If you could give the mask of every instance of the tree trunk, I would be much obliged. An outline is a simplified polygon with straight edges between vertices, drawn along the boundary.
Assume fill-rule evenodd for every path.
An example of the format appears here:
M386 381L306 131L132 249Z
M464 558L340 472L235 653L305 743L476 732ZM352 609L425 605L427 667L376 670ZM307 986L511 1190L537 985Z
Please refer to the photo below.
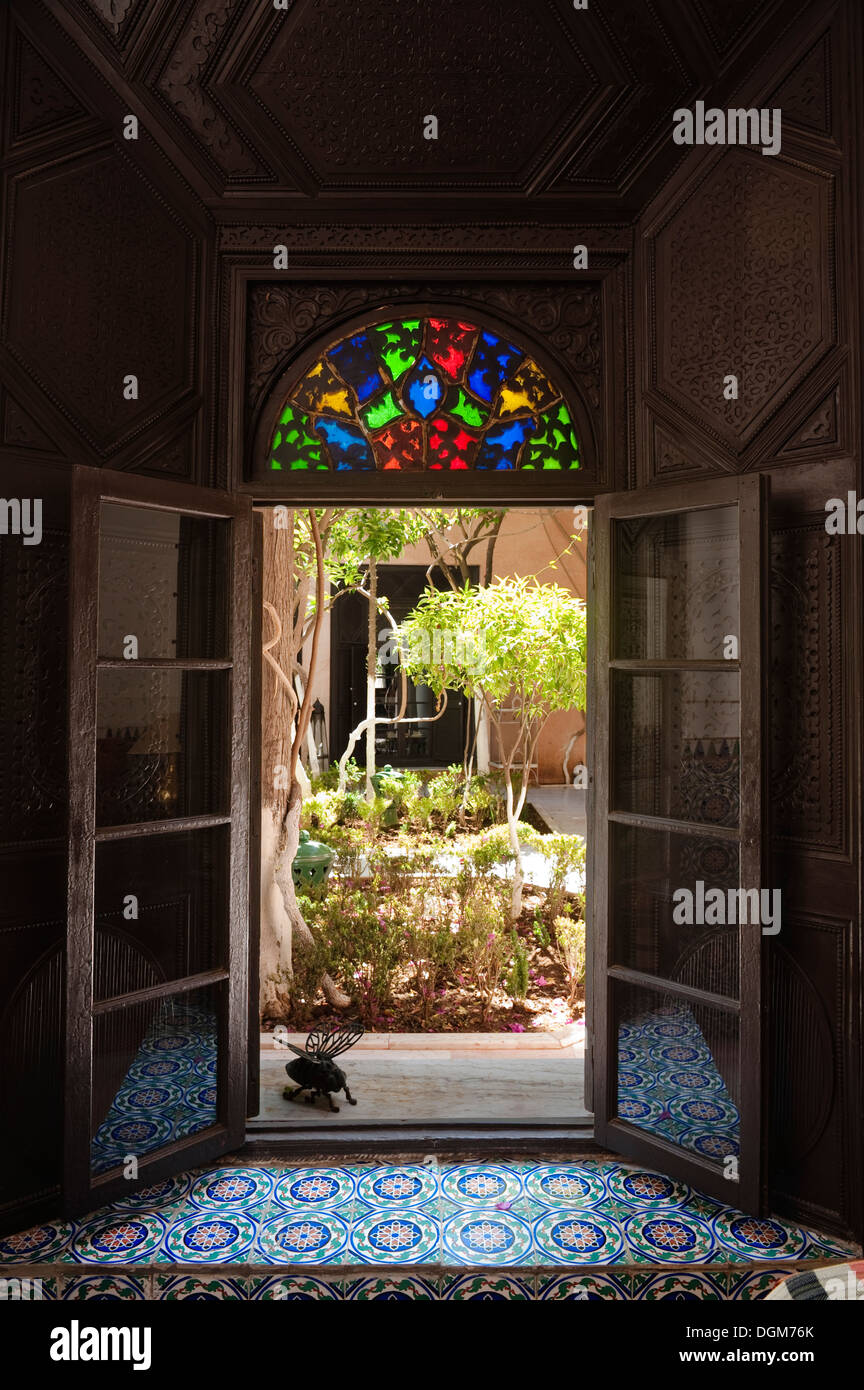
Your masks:
M298 908L291 875L291 865L298 846L302 797L299 763L296 777L290 777L291 755L297 702L290 685L279 679L269 662L265 661L262 685L262 823L260 988L261 1016L279 1019L287 1014L292 964L292 945L307 944L313 937ZM294 597L293 514L289 514L288 528L264 524L264 598L280 614L281 636L269 652L284 673L293 671ZM350 1001L327 976L322 984L329 1003L344 1008Z
M378 620L377 597L377 564L374 558L369 558L369 592L367 656L366 743L366 798L371 802L375 796L375 791L372 781L376 768L375 758L376 738L375 710L376 699L375 685L377 661L377 628Z
M524 879L521 856L521 847L518 835L518 822L521 806L517 807L514 800L511 765L505 764L504 772L506 789L506 809L509 841L511 850L515 856L514 871L511 895L511 925L515 925L521 915Z

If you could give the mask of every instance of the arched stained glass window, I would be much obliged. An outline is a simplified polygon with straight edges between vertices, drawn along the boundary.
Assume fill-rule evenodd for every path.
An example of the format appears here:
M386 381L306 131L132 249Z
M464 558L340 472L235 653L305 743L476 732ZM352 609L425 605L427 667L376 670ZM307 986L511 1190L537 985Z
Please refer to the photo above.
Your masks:
M402 318L369 326L332 344L293 386L275 427L269 449L269 470L569 470L581 467L573 420L561 393L530 355L503 336L456 317Z

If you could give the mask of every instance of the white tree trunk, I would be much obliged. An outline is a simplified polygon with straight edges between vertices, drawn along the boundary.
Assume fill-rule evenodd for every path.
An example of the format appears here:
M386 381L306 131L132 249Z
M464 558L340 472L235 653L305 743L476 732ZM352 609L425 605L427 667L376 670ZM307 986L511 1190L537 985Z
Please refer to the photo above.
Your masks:
M484 701L478 696L474 702L476 725L477 729L476 750L476 762L478 775L488 775L490 770L490 752L489 721Z
M377 660L377 565L374 559L369 560L369 604L368 617L366 703L366 795L368 802L374 800L375 790L371 780L376 770L375 758L376 738L375 708L376 702L375 684Z
M505 768L506 792L506 809L509 841L511 850L515 857L513 880L511 894L511 925L515 925L521 913L524 881L521 853L521 846L518 834L518 821L522 806L522 797L517 805L514 800L512 780L510 769Z
M278 813L265 804L262 808L261 850L260 1000L262 1017L279 1017L287 1011L287 989L292 967L292 924L276 877L282 834Z

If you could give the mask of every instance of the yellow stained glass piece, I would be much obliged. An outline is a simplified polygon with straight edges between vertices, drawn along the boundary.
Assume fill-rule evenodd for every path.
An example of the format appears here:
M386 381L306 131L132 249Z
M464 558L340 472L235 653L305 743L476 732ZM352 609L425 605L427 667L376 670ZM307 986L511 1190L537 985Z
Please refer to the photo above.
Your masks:
M499 395L497 413L499 418L531 412L535 413L548 407L560 394L551 384L546 376L532 360L528 359L502 385Z
M337 377L324 359L319 359L307 373L296 390L294 398L307 412L315 414L322 413L353 418L354 410L349 395L348 387Z

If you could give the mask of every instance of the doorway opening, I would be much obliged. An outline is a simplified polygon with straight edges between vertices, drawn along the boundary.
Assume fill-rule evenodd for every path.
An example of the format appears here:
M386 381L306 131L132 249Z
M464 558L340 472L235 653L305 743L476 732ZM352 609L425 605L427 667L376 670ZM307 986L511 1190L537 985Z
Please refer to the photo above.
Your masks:
M587 732L585 718L587 510L569 507L342 508L319 512L318 538L310 534L309 513L277 505L261 509L263 523L262 872L260 1107L248 1125L249 1136L326 1136L392 1128L576 1131L591 1135L584 1085ZM343 1094L306 1099L284 1070L312 1032L337 1028L358 1018L364 1034L339 1061L356 1105ZM268 814L285 788L272 785L306 693L312 715L301 734L299 847L289 869L268 831ZM310 937L292 936L290 967L279 934L286 889L292 894Z

